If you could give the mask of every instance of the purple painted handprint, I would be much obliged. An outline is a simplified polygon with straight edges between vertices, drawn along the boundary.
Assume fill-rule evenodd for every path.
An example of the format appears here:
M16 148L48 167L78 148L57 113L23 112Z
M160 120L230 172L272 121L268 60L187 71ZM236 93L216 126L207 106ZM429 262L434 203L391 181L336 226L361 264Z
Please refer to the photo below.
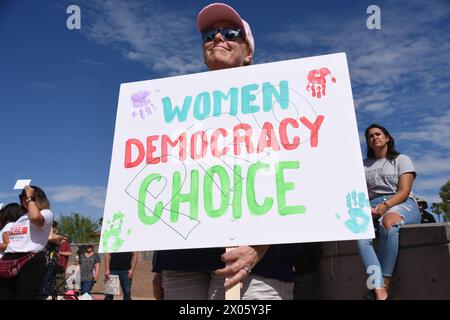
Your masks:
M148 97L149 97L151 92L146 90L142 90L137 92L132 95L131 96L132 103L134 108L132 115L135 117L139 114L141 118L142 119L143 119L147 116L151 115L153 111L156 111L156 108L152 103Z

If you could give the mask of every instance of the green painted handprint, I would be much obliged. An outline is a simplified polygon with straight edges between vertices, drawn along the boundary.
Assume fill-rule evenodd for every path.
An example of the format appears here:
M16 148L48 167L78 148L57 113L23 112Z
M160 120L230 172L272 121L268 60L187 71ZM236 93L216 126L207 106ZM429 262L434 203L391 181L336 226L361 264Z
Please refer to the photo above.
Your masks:
M113 214L113 219L112 224L109 220L107 223L109 225L107 229L103 232L102 237L102 243L104 251L108 252L113 251L117 251L123 244L124 240L120 238L120 233L121 235L122 229L124 216L122 212L117 212ZM110 241L111 237L113 242Z
M370 221L370 216L365 212L364 208L370 208L370 202L366 197L364 191L357 194L354 189L351 193L347 193L346 200L348 212L350 219L344 222L347 229L356 234L366 232Z

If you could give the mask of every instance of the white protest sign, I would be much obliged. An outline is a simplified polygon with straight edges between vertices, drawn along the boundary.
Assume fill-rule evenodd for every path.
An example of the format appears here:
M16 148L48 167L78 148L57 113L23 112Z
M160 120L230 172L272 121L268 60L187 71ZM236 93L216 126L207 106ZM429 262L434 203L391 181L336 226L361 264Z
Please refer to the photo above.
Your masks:
M30 185L31 181L31 179L20 179L18 180L17 180L15 185L13 189L14 190L20 190L24 189L25 186Z
M283 243L361 239L374 237L346 56L342 53L145 81L122 84L120 89L112 156L100 247L100 252L155 250Z

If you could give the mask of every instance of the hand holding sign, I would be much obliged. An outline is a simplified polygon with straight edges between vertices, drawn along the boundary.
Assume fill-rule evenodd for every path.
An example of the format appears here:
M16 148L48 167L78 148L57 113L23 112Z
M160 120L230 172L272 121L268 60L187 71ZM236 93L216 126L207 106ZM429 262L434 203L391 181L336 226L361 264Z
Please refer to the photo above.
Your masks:
M29 186L30 185L26 185L22 188L25 190L26 197L29 198L33 197L34 195L35 189Z
M228 277L228 278L225 282L225 288L231 287L241 282L246 278L253 268L264 255L267 251L269 247L268 245L261 245L259 246L242 246L232 249L226 251L221 257L222 261L227 264L225 268L219 269L215 271L216 275Z

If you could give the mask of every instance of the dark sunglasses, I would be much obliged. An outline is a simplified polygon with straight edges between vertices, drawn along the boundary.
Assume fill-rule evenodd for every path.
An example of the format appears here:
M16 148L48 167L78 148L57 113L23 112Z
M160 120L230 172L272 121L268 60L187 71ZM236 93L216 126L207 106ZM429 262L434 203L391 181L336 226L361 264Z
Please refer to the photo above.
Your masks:
M241 37L242 31L241 29L225 27L223 28L218 28L206 30L202 32L202 38L204 43L207 42L212 41L219 32L225 40L230 41L234 41Z

